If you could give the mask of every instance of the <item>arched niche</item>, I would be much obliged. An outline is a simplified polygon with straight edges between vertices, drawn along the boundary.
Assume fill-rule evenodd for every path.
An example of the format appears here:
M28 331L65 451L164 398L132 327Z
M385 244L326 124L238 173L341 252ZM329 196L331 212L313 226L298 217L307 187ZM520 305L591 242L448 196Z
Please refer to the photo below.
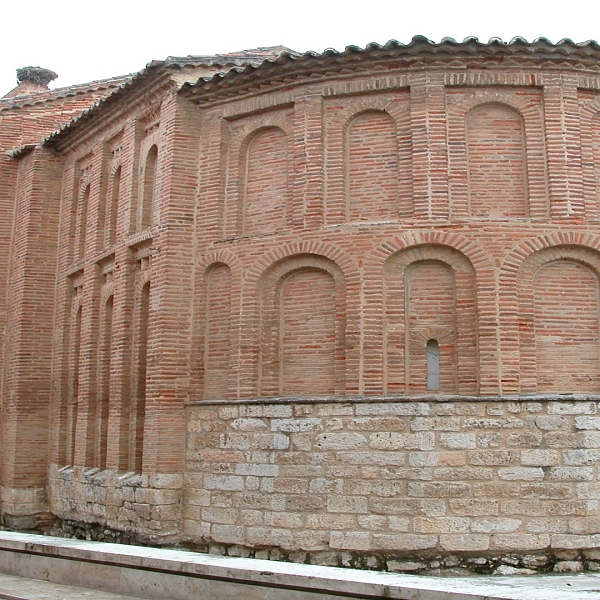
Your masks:
M397 128L393 117L383 110L367 110L353 117L346 128L346 175L347 221L375 221L396 220L398 216L398 187L399 173Z
M477 393L479 379L477 302L475 272L469 260L458 250L442 245L431 244L408 248L391 255L384 265L383 357L384 392L388 394L424 394L430 392L445 394L463 393L472 394ZM428 389L428 345L435 340L439 349L439 390Z
M278 127L265 127L252 134L242 149L245 154L244 166L242 231L246 234L270 233L285 229L289 218L289 170L288 141L286 133Z
M526 142L523 118L513 107L498 103L485 103L475 107L466 115L466 131L468 170L469 202L470 215L475 217L506 218L529 217Z
M265 396L326 396L343 394L345 387L345 282L340 268L331 260L319 255L297 255L283 259L268 269L259 282L260 308L259 394Z

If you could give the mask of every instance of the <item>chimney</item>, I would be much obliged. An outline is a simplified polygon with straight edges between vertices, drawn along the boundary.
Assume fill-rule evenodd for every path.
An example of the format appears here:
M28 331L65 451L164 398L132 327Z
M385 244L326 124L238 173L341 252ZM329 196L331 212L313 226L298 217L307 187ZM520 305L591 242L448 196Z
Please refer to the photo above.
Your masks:
M49 82L57 78L59 76L53 71L39 67L34 67L30 66L17 69L17 76L18 86L6 94L3 98L8 98L36 93L40 92L47 91Z

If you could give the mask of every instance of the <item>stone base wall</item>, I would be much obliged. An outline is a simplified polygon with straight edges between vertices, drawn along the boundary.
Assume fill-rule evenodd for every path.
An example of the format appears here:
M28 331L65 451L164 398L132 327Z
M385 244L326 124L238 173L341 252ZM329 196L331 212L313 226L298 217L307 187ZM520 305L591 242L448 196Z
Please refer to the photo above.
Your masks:
M48 522L48 505L46 501L46 491L44 487L15 488L4 486L0 486L0 507L2 519L2 525L9 528L23 530L37 530Z
M104 527L115 532L125 532L129 539L155 544L176 544L181 538L181 514L182 476L178 474L159 474L143 475L132 473L121 473L110 470L89 469L82 467L62 467L52 464L49 469L48 498L51 512L61 520L76 524L85 531L91 525Z
M600 547L599 479L600 421L597 398L572 396L518 399L512 398L417 400L405 398L295 399L196 404L188 408L188 445L183 514L183 538L186 542L256 550L277 548L284 554L410 556L413 560L461 554L482 557L535 554L568 558L582 550Z

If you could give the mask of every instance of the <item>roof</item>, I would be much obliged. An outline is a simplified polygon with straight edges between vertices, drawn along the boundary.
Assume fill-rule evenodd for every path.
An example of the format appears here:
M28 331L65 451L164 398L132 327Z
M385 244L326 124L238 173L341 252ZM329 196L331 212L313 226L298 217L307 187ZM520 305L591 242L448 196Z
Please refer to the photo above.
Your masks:
M350 68L368 61L384 60L392 58L410 61L420 58L432 57L441 60L454 60L458 58L495 57L502 60L508 57L531 58L539 60L547 59L574 60L594 63L600 68L600 45L592 40L577 44L569 39L563 39L555 44L545 38L539 38L530 43L522 37L515 37L509 43L493 37L487 42L481 42L475 37L469 37L460 43L451 38L444 38L438 44L422 36L415 36L407 45L392 39L383 46L373 42L362 49L356 46L348 46L341 52L329 48L322 53L308 52L301 54L283 53L274 59L267 59L257 66L252 63L207 77L200 77L196 83L183 84L182 93L192 99L211 101L211 96L227 94L228 89L233 94L242 87L250 85L256 80L283 81L292 74L296 77L303 76L313 77L322 74L324 70L338 72L341 67Z
M545 38L539 38L530 43L522 37L516 37L507 43L498 38L492 38L487 42L480 42L476 37L468 37L460 43L451 38L445 38L436 43L422 36L415 36L408 44L404 44L392 39L384 45L370 43L363 49L356 46L348 46L342 52L327 48L323 53L311 52L299 53L284 46L265 47L218 55L190 55L186 57L170 57L161 61L152 61L142 70L126 78L117 89L46 138L41 144L48 146L53 146L92 119L107 107L116 104L134 87L161 71L191 67L224 67L216 73L201 77L194 83L183 83L180 93L196 102L211 101L218 96L237 95L240 89L266 80L272 83L284 82L292 75L294 79L322 76L325 72L336 74L342 69L351 69L366 63L395 59L410 63L417 59L430 57L441 60L494 57L499 61L512 57L542 60L582 61L600 68L600 45L593 40L577 43L565 38L555 44Z
M282 55L291 56L301 56L301 54L284 46L272 46L240 51L227 54L209 55L189 55L185 57L170 56L163 60L154 60L148 63L144 69L125 78L113 93L99 100L91 107L86 110L43 140L42 145L53 146L72 132L93 119L103 110L118 103L132 89L161 71L167 70L202 67L219 67L240 68L246 65L253 65L257 67L266 61L273 60Z
M133 75L125 75L107 79L99 80L77 85L38 92L11 97L0 98L0 111L28 106L67 97L99 90L116 88L130 79Z

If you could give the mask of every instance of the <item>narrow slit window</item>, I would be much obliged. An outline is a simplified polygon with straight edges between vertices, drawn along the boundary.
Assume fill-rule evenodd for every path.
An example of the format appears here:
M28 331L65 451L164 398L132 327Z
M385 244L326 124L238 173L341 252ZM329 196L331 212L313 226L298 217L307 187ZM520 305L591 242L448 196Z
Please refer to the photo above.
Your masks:
M440 355L439 344L437 340L432 339L427 342L427 391L440 391Z

